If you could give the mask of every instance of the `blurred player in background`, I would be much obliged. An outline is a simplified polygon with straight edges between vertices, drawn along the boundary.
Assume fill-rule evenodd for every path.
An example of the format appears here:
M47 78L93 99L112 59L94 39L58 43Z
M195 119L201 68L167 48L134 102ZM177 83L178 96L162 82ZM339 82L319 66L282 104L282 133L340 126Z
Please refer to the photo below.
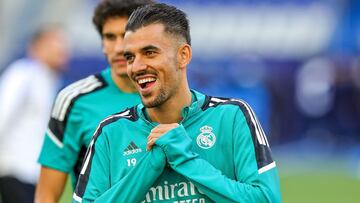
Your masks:
M141 102L135 88L130 81L126 72L126 61L123 55L123 39L125 32L125 26L129 16L134 9L142 5L152 3L151 0L108 0L102 2L96 7L93 18L93 22L101 37L103 50L110 66L99 74L90 76L74 83L63 89L58 95L54 105L42 150L38 161L42 165L40 177L36 192L36 203L44 202L49 203L58 201L64 189L68 174L71 174L72 181L72 185L75 186L85 152L98 123L108 115L118 112L123 109L134 105Z
M39 175L39 166L36 161L40 150L47 124L53 102L60 86L59 72L62 72L68 61L68 43L64 33L55 25L45 26L37 31L33 36L28 46L27 57L16 61L7 68L0 79L0 169L0 202L8 203L29 202L33 202L36 183Z
M113 115L102 121L95 133L85 159L73 197L75 202L217 202L221 203L230 202L263 203L268 202L277 203L281 202L281 196L278 172L275 162L272 158L270 147L262 128L250 106L245 102L240 100L214 97L205 95L189 88L187 76L187 67L192 57L189 22L184 12L174 7L163 4L152 4L140 8L133 12L128 22L124 39L124 55L128 63L127 72L140 94L143 103Z

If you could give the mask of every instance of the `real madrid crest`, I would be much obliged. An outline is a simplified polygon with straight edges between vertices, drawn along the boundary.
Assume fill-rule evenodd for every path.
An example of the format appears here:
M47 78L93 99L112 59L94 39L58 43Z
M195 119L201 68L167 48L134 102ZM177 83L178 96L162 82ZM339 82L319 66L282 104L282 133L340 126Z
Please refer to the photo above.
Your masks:
M198 135L196 140L199 147L200 147L204 149L208 149L212 147L215 143L216 141L216 137L214 133L211 131L213 130L212 127L208 126L204 126L200 128L201 133Z

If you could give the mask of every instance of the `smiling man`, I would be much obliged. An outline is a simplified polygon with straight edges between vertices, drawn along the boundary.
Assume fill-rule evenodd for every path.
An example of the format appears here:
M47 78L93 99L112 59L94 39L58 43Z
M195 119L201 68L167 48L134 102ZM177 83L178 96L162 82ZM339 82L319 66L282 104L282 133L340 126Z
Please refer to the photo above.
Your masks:
M124 55L128 64L127 72L140 94L142 102L141 104L109 117L101 122L93 138L85 160L73 198L78 202L198 202L244 202L248 203L281 202L281 195L276 165L272 158L268 141L254 113L247 103L241 100L214 97L205 95L189 88L186 70L192 55L188 21L184 12L174 7L163 4L154 4L139 8L129 17L124 40Z
M125 32L125 26L129 16L133 10L139 6L152 3L152 0L106 0L98 4L95 10L93 18L93 22L101 37L103 51L110 66L98 74L93 75L69 85L59 93L55 102L46 134L43 146L39 159L41 166L41 173L38 185L36 191L36 203L45 203L58 202L64 188L68 174L71 174L73 188L75 186L86 150L96 129L98 123L109 115L120 111L124 108L133 106L141 102L134 86L127 75L126 61L123 55L123 40Z

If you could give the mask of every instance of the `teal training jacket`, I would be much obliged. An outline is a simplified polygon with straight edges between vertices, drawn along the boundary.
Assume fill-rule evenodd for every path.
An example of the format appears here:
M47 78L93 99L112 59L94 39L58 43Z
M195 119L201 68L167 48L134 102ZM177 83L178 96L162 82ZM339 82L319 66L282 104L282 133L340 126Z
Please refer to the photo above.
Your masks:
M109 67L96 75L92 75L71 84L63 89L57 96L52 112L50 120L38 162L43 166L70 174L72 178L72 184L74 189L81 168L82 162L89 144L99 122L109 116L126 108L131 107L141 102L138 93L126 93L121 91L115 84L111 77L111 72Z
M178 127L166 133L156 141L152 150L146 151L147 136L157 123L152 122L147 118L145 109L142 104L113 115L101 122L92 140L85 159L73 197L73 202L141 202L145 203L150 202L196 203L211 202L225 203L229 202L260 203L270 202L275 203L281 202L281 196L278 172L276 165L272 157L267 139L254 113L246 102L240 100L211 97L192 90L193 100L190 106L183 109L182 113L183 119Z

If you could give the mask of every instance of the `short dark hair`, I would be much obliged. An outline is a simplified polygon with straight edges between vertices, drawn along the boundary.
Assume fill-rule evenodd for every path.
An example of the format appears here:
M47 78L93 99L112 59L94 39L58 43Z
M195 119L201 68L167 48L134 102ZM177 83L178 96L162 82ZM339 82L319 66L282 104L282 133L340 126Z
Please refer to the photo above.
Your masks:
M103 0L102 2L97 5L94 11L94 15L92 21L100 35L102 36L103 27L105 23L109 18L118 17L124 17L128 18L135 9L141 6L153 3L155 2L152 0Z
M140 28L148 25L153 24L159 23L165 25L165 32L172 34L178 35L184 38L189 45L191 45L191 39L190 34L189 21L186 14L182 11L176 7L161 3L156 3L158 4L154 4L143 6L138 8L133 12L129 18L128 22L125 29L127 31L134 31Z

